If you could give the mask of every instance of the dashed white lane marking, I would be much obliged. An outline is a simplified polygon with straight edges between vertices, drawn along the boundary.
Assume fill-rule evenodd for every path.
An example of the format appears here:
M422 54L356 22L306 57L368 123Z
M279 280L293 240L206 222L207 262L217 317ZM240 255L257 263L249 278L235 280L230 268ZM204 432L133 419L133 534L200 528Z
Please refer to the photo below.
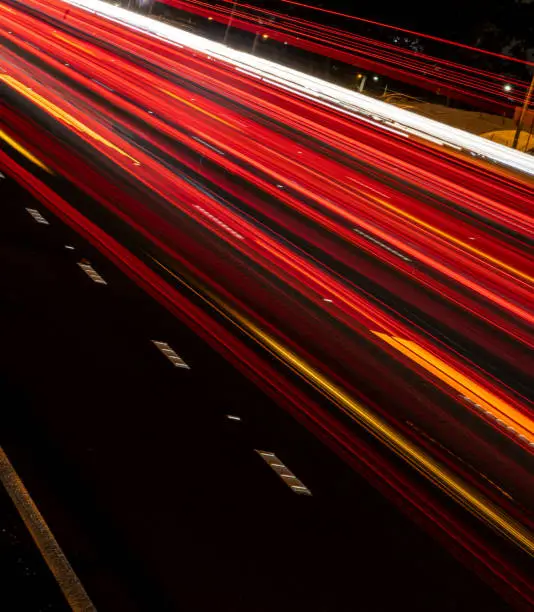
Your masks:
M283 482L297 494L312 495L311 491L296 477L274 453L255 449L255 452L259 454L262 458L277 474Z
M179 368L190 369L190 366L171 348L169 344L161 341L152 340L152 342L169 360L174 366Z
M49 225L49 223L42 215L38 210L30 208L26 208L26 210L34 219L37 223Z
M78 265L95 283L102 284L107 284L107 283L100 274L97 273L93 267L89 263L83 262L79 262Z

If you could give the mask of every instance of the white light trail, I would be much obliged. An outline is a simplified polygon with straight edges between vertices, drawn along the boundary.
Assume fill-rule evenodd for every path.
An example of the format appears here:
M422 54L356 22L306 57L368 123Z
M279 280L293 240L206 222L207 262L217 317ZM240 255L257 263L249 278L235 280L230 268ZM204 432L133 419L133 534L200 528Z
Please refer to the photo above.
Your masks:
M265 59L232 49L224 45L124 9L96 0L65 0L70 4L143 32L151 34L170 43L205 54L209 59L216 58L232 65L241 71L332 107L360 119L361 115L375 119L378 126L388 129L379 122L395 122L395 128L434 142L439 142L477 155L497 163L534 176L534 157L450 126L344 88Z

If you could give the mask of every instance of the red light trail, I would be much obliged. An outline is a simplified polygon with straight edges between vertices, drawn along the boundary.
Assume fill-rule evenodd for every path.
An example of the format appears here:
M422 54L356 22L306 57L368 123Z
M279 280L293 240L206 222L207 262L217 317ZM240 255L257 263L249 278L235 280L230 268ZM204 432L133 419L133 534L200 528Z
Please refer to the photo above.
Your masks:
M0 83L2 98L0 165L209 342L365 473L380 474L382 486L424 515L429 528L445 536L511 597L532 602L532 592L519 564L509 560L462 520L460 510L451 510L417 482L421 475L501 536L520 555L534 553L531 476L534 429L532 405L534 261L532 257L534 189L529 179L349 116L186 47L180 47L74 7L53 0L0 3ZM360 434L365 431L415 469L404 476L388 459L379 459ZM90 205L68 200L72 189L89 199Z
M294 46L357 66L361 69L375 71L382 75L435 92L439 90L442 95L469 102L476 107L498 112L509 111L522 103L529 83L513 77L504 77L498 74L428 55L420 51L414 51L395 44L382 42L365 36L358 35L333 27L248 4L224 1L228 6L218 6L198 0L165 0L164 3L224 24L258 34L262 33L270 39ZM529 62L459 44L458 47L528 66ZM355 19L364 22L452 45L452 42L366 20ZM350 16L334 13L343 17Z

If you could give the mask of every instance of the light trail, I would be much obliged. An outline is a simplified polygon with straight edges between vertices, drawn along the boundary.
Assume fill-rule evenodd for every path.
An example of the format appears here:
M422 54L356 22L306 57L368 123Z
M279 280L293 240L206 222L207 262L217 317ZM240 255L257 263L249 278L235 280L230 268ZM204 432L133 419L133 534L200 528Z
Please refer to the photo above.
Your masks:
M267 60L257 58L249 54L233 50L223 45L128 11L97 0L66 0L68 4L82 8L145 32L149 32L167 41L179 44L225 62L230 62L236 67L246 70L259 78L267 78L282 87L306 97L331 104L337 109L357 116L362 115L376 117L380 121L394 122L397 129L402 130L408 128L415 131L422 139L427 135L500 164L534 176L534 161L531 156L435 121L343 88Z
M7 141L0 162L56 213L78 218L77 227L90 228L98 245L141 284L289 410L303 414L361 462L356 451L361 432L357 422L415 469L399 468L398 482L419 482L419 473L526 553L531 553L532 518L526 509L532 500L529 469L532 462L532 393L529 385L534 339L531 327L533 258L525 246L534 236L531 210L532 190L525 181L497 172L382 129L376 121L356 121L327 105L321 105L220 60L71 6L64 21L65 5L54 0L28 1L17 10L0 11L0 31L5 41L0 78L3 94L0 126L57 175L36 181L21 170L32 160L19 160ZM480 560L483 547L474 529L467 540L459 535L470 529L430 486L433 522L467 549L473 541ZM483 561L496 576L505 564L495 547ZM73 186L88 201L65 203ZM389 484L387 459L373 468ZM427 483L409 489L420 500ZM100 218L115 241L94 226ZM502 570L511 584L518 585L512 571Z
M504 421L503 425L517 433L528 436L529 442L534 446L534 424L532 420L464 375L413 342L378 332L374 332L377 336L426 369L441 380L469 398L487 412L491 412L494 417L496 412Z
M10 76L5 74L0 74L0 79L15 90L34 102L40 107L48 112L66 125L113 150L129 159L135 165L139 165L140 162L129 155L124 151L100 135L83 123L76 119L69 113L50 102L42 96Z
M403 32L423 38L462 48L479 53L522 64L534 66L534 63L516 58L503 54L460 43L404 28L385 23L363 18L345 13L334 11L321 7L310 5L292 0L281 0L281 2L302 7L324 13L328 13L349 19L379 26L381 27Z
M489 500L438 463L404 436L396 431L383 419L375 414L294 352L285 346L250 320L205 288L200 289L194 288L195 292L204 299L208 298L216 308L257 342L262 345L274 356L296 372L332 401L354 416L373 434L389 446L422 473L432 480L441 488L467 508L471 512L478 516L530 554L534 556L534 534L515 521ZM156 259L157 264L176 277L172 271Z
M4 131L0 129L0 139L5 141L9 145L33 163L42 169L49 173L53 173L51 169L40 161L37 157L13 138ZM2 78L1 74L0 78Z
M513 88L508 91L503 88L504 82L501 75L463 65L410 50L396 44L386 43L339 29L248 4L227 2L226 6L209 4L200 0L165 0L165 3L191 13L227 24L230 18L232 27L254 33L262 32L270 39L356 65L360 69L370 70L435 92L438 87L443 94L464 101L469 100L475 105L500 113L504 109L509 111L513 105L521 105L529 83L512 78L505 82Z

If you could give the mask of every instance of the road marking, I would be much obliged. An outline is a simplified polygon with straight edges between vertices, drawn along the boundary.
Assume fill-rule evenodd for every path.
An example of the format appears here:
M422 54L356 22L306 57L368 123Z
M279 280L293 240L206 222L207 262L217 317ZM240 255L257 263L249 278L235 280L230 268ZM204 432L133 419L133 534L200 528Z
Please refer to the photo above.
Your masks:
M111 88L107 86L101 82L95 79L91 79L92 81L102 87L111 92L113 92L115 91Z
M88 263L82 262L78 262L78 265L95 283L107 285L107 283L100 274L97 273L92 266Z
M187 369L191 369L189 365L170 347L168 343L152 340L152 342L169 360L176 367Z
M154 262L181 283L188 288L272 355L286 365L340 408L352 416L368 431L406 461L410 465L475 516L482 520L529 554L534 556L534 532L519 522L473 486L467 481L439 462L405 435L397 431L384 419L352 396L342 387L332 381L271 335L265 332L252 321L204 287L200 288L191 285L155 258Z
M86 612L97 611L95 607L47 524L2 448L0 446L0 479L4 487L14 504L51 572L54 576L61 590L72 610Z
M372 242L376 244L389 252L404 260L404 261L411 262L412 260L404 255L399 251L391 247L385 243L380 240L361 230L354 227L354 231L363 237Z
M243 236L234 230L225 223L220 219L199 205L193 206L212 221L224 229L232 235L240 240L244 240L244 236Z
M42 169L51 174L53 174L52 170L42 162L36 157L28 150L2 130L0 130L0 138L6 142L14 149L33 163Z
M30 208L26 208L26 210L34 219L37 223L49 225L49 222L42 216L40 212L35 209Z
M259 454L262 458L277 474L284 483L297 494L312 495L311 491L300 481L274 453L259 450L255 449L255 452Z
M199 138L195 136L192 136L192 139L198 142L213 151L221 155L221 156L225 156L225 152L224 152L210 144Z

